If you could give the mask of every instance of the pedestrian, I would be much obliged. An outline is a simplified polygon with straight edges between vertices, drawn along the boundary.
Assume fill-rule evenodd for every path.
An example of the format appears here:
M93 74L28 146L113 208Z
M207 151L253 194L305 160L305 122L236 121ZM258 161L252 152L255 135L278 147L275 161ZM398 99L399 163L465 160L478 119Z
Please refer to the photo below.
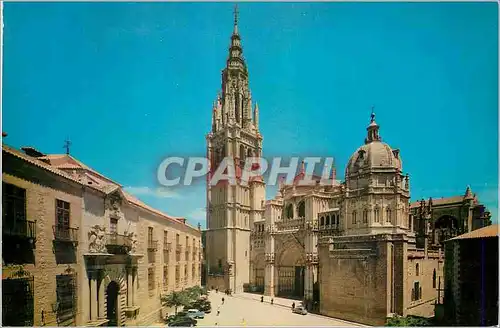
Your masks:
M218 293L218 288L216 288L216 293Z
M274 299L272 297L271 301L271 305L273 305Z
M261 302L265 301L264 300L264 297L262 295L261 297Z
M221 315L220 314L220 310L218 308L217 312L217 316Z
M292 310L296 309L295 308L295 304L293 301L292 306Z
M223 296L222 298L222 303L223 305L225 300Z

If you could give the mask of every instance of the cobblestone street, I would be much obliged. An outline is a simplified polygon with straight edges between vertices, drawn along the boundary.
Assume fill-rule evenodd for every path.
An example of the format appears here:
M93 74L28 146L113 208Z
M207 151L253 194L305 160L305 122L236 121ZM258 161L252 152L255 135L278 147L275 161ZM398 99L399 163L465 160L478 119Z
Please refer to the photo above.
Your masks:
M206 315L205 319L198 320L198 326L212 326L216 325L221 326L364 326L362 325L328 317L313 314L301 315L292 313L291 306L294 301L280 298L274 298L274 305L269 304L270 298L266 296L264 304L260 302L260 295L245 293L228 296L222 293L211 292L209 298L212 303L212 312ZM222 296L226 300L222 305ZM217 316L218 307L221 313ZM299 302L295 301L296 305Z

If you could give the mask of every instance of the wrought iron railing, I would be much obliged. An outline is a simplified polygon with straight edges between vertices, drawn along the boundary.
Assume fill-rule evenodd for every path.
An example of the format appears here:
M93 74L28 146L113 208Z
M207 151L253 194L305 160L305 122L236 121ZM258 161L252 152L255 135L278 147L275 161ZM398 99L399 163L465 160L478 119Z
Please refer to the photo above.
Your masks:
M152 252L156 252L158 249L158 241L156 240L148 240L148 251Z
M12 236L30 239L36 239L36 221L20 220L14 220L16 221L3 222L2 231L3 235Z
M181 253L182 251L182 245L181 244L177 244L176 247L176 251L177 253Z
M107 235L107 239L106 244L108 246L118 246L131 247L132 245L132 241L130 237L129 236L123 235L116 233L112 233Z
M59 225L54 225L53 228L54 238L56 241L77 243L78 241L78 228L72 228L67 226Z

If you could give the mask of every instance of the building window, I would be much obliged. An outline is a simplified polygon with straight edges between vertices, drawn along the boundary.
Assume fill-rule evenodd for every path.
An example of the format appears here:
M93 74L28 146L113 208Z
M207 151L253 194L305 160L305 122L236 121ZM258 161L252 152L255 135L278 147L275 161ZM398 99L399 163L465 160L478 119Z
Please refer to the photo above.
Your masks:
M416 267L416 276L419 276L419 265L417 262Z
M27 277L12 279L6 279L2 280L2 305L3 309L2 314L2 326L33 326L34 310L34 278L32 277Z
M380 222L380 210L379 208L375 208L374 213L374 221L376 222Z
M369 211L365 210L363 212L363 223L367 223L368 221L368 212Z
M302 201L299 203L298 212L298 216L302 218L305 218L305 203L306 202Z
M166 264L163 269L163 284L165 292L167 290L168 290L169 279L168 272L168 267Z
M155 274L154 267L150 267L149 269L148 267L148 290L151 291L155 289Z
M110 234L117 234L117 224L118 220L114 218L111 218L110 221Z
M386 222L392 222L392 212L390 208L387 208L386 211Z
M64 325L74 325L74 322L76 314L76 280L74 275L56 275L56 288L57 300L58 306L56 312L57 320L59 324L64 323Z
M414 282L414 287L412 291L412 301L417 301L421 299L422 288L420 287L419 282Z
M324 217L321 217L320 220L320 226L323 226L325 222L324 221Z
M286 208L286 218L291 219L293 218L293 208L292 204L288 204Z
M327 215L326 220L326 225L329 226L330 226L331 222L331 220L330 215Z
M356 224L357 222L356 217L356 213L357 215L356 211L353 211L352 214L352 224Z
M184 265L184 281L187 282L188 278L188 269L187 265Z
M153 239L153 227L148 227L148 241L152 241Z
M436 287L436 275L437 277L436 272L436 271L434 268L433 272L432 283L434 290Z
M26 217L26 190L13 185L4 183L3 194L3 229L5 229L7 225L9 228L16 225L16 223L25 225Z
M56 225L57 225L59 229L64 228L69 228L70 222L70 203L60 200L56 199Z

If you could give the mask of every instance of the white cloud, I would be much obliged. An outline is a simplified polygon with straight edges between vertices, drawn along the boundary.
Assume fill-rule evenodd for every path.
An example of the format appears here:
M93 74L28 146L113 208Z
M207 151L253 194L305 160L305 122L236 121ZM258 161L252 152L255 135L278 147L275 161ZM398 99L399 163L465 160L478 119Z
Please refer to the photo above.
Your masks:
M150 196L158 198L179 198L180 196L179 194L167 188L159 187L155 189L145 186L139 186L137 187L129 186L124 188L125 190L126 191L132 194L139 196L139 195Z

